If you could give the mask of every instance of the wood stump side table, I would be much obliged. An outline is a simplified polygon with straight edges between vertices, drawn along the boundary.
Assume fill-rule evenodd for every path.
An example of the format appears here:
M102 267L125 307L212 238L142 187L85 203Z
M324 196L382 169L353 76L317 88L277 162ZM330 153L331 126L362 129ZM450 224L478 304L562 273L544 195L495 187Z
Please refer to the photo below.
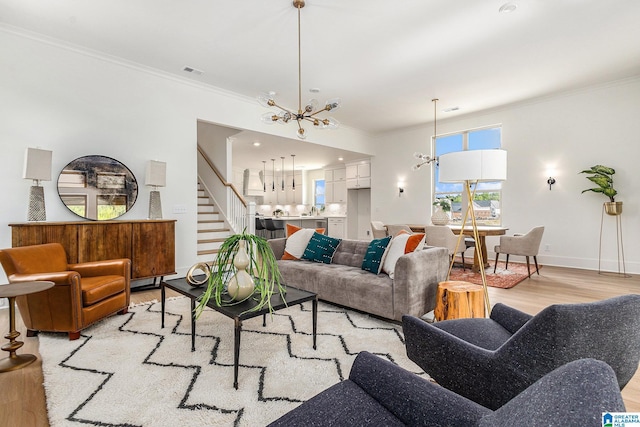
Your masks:
M437 291L436 306L434 311L435 319L439 321L451 319L466 318L480 318L485 317L483 286L461 281L444 281L439 283Z
M1 349L9 352L9 356L0 360L0 373L20 369L35 361L37 357L35 355L27 354L16 355L16 351L23 346L24 343L15 339L21 334L15 330L15 300L17 296L25 295L43 291L53 287L55 283L47 281L38 281L34 282L28 282L0 285L0 298L9 298L9 303L10 329L9 334L4 337L9 339L9 343L4 344Z

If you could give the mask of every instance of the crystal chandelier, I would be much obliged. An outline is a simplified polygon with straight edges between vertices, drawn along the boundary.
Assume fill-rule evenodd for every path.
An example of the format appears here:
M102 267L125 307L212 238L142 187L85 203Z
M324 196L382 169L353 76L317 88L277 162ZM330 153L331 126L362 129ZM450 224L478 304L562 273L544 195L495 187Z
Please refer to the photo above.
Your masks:
M422 166L427 165L434 162L438 165L438 159L435 155L432 157L428 155L422 154L424 153L415 152L414 157L420 161L412 167L413 172L419 170ZM437 136L437 122L436 124L437 103L439 99L435 98L431 100L434 104L434 133L433 140L435 145L435 140Z
M318 100L312 99L303 107L301 100L301 62L300 11L305 5L305 0L293 0L293 6L297 9L298 17L298 108L297 112L277 104L274 98L275 93L263 93L258 98L259 103L266 107L276 107L281 110L278 112L269 112L262 115L261 120L268 124L278 123L285 124L293 120L297 122L298 127L297 134L298 138L302 139L306 138L305 130L302 126L304 120L310 122L318 129L334 129L339 126L339 122L335 119L331 117L323 119L315 116L322 112L334 110L340 107L341 101L339 98L329 99L322 108L318 109Z

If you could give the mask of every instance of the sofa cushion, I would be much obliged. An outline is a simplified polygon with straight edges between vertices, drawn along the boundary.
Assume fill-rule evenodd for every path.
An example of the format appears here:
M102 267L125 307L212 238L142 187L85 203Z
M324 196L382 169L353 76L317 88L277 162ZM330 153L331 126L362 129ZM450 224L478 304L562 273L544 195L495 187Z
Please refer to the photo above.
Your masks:
M297 260L301 258L311 238L316 231L312 229L303 229L299 228L289 234L285 244L285 251L281 259L290 260ZM289 232L289 227L287 231Z
M382 268L384 258L389 246L392 237L388 236L384 238L372 240L369 245L362 264L362 269L375 274L379 274Z
M320 263L330 264L337 248L341 241L341 239L331 237L315 232L314 232L301 258L307 260Z
M332 262L334 264L339 264L354 267L360 269L369 244L369 241L361 241L357 240L343 239L335 253Z
M395 266L398 259L403 255L423 248L425 239L425 233L418 233L412 234L402 231L392 239L386 256L384 260L382 269L393 279L394 277Z

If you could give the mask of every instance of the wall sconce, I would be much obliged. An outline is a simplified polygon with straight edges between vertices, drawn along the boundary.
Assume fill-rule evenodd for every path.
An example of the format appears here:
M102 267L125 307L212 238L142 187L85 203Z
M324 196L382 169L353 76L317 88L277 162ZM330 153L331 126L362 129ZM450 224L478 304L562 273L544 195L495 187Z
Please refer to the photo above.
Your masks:
M404 192L404 183L402 182L398 182L398 196L401 197Z
M28 221L46 221L46 215L44 193L44 189L40 185L40 181L51 181L52 155L52 151L45 150L34 148L26 148L23 176L24 179L33 179L33 184L30 189L28 216Z
M552 188L552 185L556 183L556 182L555 178L551 177L549 177L547 181L548 186L549 184L549 188L550 192Z
M154 187L150 193L149 208L149 213L148 215L149 219L162 219L162 208L161 204L160 193L157 189L157 187L162 187L166 186L166 163L160 161L150 160L147 165L145 177L145 185Z

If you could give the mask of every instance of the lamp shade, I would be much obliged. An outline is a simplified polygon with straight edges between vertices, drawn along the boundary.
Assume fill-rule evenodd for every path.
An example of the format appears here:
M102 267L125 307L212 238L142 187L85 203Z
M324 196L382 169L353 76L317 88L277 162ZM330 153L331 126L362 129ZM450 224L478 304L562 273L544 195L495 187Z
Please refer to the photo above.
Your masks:
M498 149L488 149L486 150L471 150L461 151L444 154L439 157L439 182L487 181L502 181L506 180L507 172L507 151Z
M26 149L24 167L23 178L44 181L51 181L52 155L52 151L29 147Z
M145 185L150 186L157 186L162 187L166 186L166 162L163 162L154 160L150 160L147 165L145 179Z

